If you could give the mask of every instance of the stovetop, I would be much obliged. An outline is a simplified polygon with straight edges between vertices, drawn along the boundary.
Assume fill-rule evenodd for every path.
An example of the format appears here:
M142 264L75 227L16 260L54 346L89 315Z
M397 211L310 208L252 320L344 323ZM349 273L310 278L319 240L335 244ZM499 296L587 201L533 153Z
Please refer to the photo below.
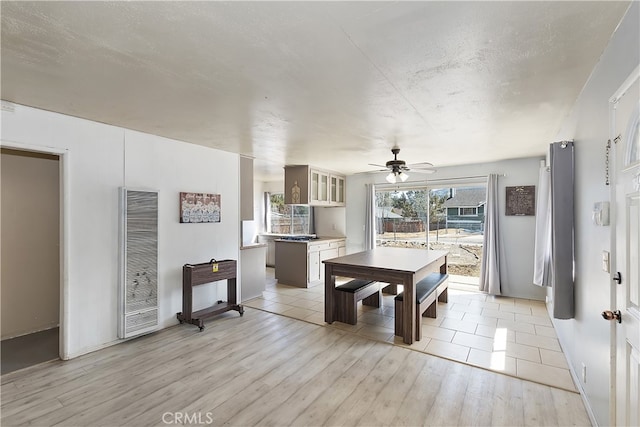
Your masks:
M313 236L284 236L280 238L281 240L294 241L309 241L318 239L317 237Z

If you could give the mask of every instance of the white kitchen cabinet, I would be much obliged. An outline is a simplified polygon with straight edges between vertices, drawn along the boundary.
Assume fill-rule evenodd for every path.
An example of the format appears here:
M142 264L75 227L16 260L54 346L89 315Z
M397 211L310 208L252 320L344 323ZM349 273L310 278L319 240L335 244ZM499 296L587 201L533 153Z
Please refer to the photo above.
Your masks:
M299 204L315 206L345 206L345 193L346 189L344 176L319 169L306 165L300 166L285 166L285 191L284 195L286 204Z
M320 279L323 283L324 282L325 274L324 264L322 264L322 261L333 258L338 257L338 248L336 247L332 247L334 248L327 249L320 251L320 263L321 267L320 272Z
M335 175L331 174L330 177L330 204L334 206L345 206L345 176Z
M311 251L311 248L308 254L308 272L307 283L312 283L320 281L321 276L321 272L320 251L315 250Z
M314 247L314 263L316 258L318 259L319 269L319 277L317 280L324 282L324 265L322 261L340 256L341 249L344 254L346 254L346 241L342 239L331 240L331 241L309 244L309 252L311 256L311 248ZM310 274L309 281L311 284L312 278ZM319 255L315 256L315 251L317 251ZM313 279L317 278L314 274Z
M340 246L338 249L338 255L339 257L347 255L346 254L346 243L345 245L343 241L343 246Z
M330 200L329 195L329 174L315 169L310 169L311 182L310 183L310 196L309 204L320 206L329 205Z

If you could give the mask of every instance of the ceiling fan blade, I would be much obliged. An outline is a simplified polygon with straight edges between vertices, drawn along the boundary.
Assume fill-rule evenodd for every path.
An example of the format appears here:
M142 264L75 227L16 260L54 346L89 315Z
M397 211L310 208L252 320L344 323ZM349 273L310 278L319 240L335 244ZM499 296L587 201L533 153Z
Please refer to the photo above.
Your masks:
M376 167L385 168L386 170L386 165L372 164L370 163L367 165Z
M423 162L419 163L416 163L407 165L407 167L412 168L432 168L434 165L428 162Z
M436 169L407 169L408 174L409 173L424 174L430 174L436 172Z
M359 172L355 172L354 174L363 174L380 173L388 173L389 171L389 169L380 169L376 170L372 170Z

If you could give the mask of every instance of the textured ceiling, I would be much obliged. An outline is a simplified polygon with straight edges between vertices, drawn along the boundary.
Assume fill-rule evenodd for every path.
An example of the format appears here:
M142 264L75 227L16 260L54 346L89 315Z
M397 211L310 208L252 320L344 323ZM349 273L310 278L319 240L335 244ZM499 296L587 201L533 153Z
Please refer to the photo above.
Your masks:
M1 2L1 96L5 100L256 157L257 177L266 180L282 177L283 164L309 164L349 174L372 169L367 163L383 163L391 158L390 148L397 144L402 150L399 157L410 163L427 161L440 166L543 155L580 92L630 2L565 1L545 2L149 2Z

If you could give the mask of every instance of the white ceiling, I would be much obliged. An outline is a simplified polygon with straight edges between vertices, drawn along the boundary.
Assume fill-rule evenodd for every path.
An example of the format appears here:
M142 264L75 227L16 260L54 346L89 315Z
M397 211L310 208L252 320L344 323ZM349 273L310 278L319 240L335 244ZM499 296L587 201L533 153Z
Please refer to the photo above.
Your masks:
M283 164L309 164L349 174L373 169L367 163L383 163L391 158L390 148L397 144L402 150L399 157L410 163L427 161L442 166L542 155L575 101L630 2L605 1L497 2L26 2L1 2L1 99L256 157L257 177L265 180L281 178Z

